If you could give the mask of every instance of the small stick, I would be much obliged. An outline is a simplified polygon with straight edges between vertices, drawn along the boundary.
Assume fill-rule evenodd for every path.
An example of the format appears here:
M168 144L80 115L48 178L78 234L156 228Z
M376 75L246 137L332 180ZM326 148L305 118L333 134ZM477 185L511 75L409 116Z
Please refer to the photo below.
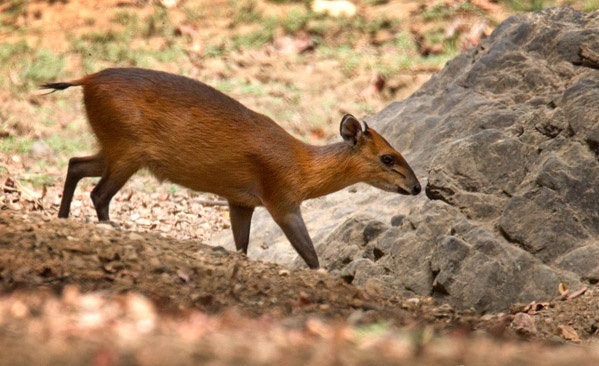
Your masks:
M213 200L197 200L196 202L200 203L201 205L208 206L227 206L228 204L229 203L225 201Z

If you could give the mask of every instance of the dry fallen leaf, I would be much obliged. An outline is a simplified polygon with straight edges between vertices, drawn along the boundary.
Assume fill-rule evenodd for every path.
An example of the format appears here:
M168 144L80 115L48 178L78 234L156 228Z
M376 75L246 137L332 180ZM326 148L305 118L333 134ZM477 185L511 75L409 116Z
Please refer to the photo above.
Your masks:
M560 336L565 339L571 341L575 343L580 343L580 339L578 334L574 328L570 326L566 325L559 325L557 328L558 331Z
M197 35L198 31L197 31L196 27L195 27L191 25L181 24L175 30L175 35L179 36L182 35L188 36L192 38Z
M296 303L296 306L301 307L312 305L314 302L308 294L302 291L301 293L300 291L299 297Z
M360 92L360 95L365 98L371 98L376 96L380 94L383 89L385 85L385 78L379 74L375 74L371 80L369 85Z
M308 34L300 34L295 37L287 36L275 39L274 43L275 49L281 53L286 54L301 54L314 49L315 43L311 36Z
M562 282L562 283L559 284L558 289L560 293L562 296L567 294L569 293L569 289L567 285L567 284Z
M531 315L533 315L537 312L546 308L550 306L550 302L543 302L537 303L535 300L528 305L522 309L522 312L525 312Z
M190 279L190 277L188 273L185 271L180 269L178 270L177 271L177 275L183 282L188 283L189 283Z

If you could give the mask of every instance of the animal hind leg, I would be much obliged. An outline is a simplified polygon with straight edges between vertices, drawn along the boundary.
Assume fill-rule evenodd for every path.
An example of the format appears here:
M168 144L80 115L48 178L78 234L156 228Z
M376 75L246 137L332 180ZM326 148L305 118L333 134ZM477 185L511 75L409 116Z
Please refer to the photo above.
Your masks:
M91 197L98 216L99 221L109 221L109 205L112 198L124 185L135 172L139 169L139 165L132 160L129 162L121 161L106 168L100 181L91 193Z
M102 153L95 154L97 155L82 157L74 157L69 160L68 168L60 206L58 214L58 218L68 218L70 211L70 207L77 184L82 178L89 177L100 177L107 167Z

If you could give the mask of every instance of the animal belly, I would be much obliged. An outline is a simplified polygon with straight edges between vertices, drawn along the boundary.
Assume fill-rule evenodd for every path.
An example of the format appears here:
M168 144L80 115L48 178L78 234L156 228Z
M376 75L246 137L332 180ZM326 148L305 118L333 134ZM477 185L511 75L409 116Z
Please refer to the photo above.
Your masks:
M188 165L186 164L166 166L162 164L150 163L148 166L149 170L161 181L167 180L198 192L207 192L216 194L230 201L241 205L252 206L252 207L262 205L262 202L259 196L257 184L248 178L248 174L238 170L233 172L234 168L224 169L220 167L212 167L208 165L196 164Z

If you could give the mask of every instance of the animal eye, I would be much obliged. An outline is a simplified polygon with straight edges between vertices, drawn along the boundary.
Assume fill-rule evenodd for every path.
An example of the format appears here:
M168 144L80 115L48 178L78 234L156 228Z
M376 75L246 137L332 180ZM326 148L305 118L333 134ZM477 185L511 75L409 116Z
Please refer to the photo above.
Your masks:
M382 155L380 159L382 163L388 166L393 166L395 162L395 159L393 155L392 155L386 154L388 155Z

